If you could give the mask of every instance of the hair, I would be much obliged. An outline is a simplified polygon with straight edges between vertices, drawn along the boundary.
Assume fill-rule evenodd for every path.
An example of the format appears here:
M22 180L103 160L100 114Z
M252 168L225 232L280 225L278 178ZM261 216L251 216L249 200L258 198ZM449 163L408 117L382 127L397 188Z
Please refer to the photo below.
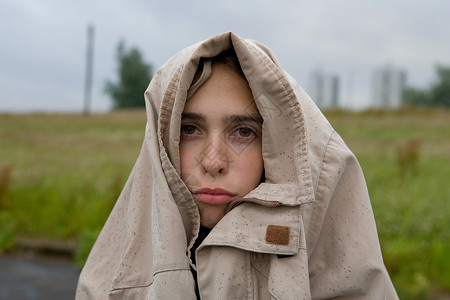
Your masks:
M228 67L234 71L245 79L245 76L242 70L241 66L237 57L235 51L230 49L231 50L226 50L222 52L216 56L211 58L212 65L217 64L222 64Z

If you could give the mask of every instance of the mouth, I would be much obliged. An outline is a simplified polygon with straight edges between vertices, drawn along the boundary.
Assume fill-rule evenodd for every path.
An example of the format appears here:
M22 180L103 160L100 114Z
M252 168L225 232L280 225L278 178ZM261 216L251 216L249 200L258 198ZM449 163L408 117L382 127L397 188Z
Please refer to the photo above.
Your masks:
M207 187L197 190L193 191L193 194L196 200L203 203L213 205L218 205L225 204L231 202L235 194L232 193L224 189L220 188L214 188Z

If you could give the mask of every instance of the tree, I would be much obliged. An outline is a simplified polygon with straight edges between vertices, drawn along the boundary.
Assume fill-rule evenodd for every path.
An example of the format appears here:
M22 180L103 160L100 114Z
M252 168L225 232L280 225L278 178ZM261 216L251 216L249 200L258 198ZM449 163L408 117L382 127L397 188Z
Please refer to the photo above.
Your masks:
M437 66L436 70L438 77L438 82L431 87L430 92L433 105L450 107L450 67Z
M403 90L403 97L405 104L413 106L431 106L431 103L428 91L421 89L410 87L407 88Z
M408 88L403 91L403 96L405 103L410 105L417 106L435 106L450 107L450 67L438 66L436 68L437 77L437 81L431 84L430 88L426 89Z
M118 82L116 83L110 81L106 82L105 92L111 96L113 101L113 105L114 109L123 108L145 107L143 95L151 79L151 65L144 62L143 57L137 48L126 49L124 41L120 41L117 48L118 70Z

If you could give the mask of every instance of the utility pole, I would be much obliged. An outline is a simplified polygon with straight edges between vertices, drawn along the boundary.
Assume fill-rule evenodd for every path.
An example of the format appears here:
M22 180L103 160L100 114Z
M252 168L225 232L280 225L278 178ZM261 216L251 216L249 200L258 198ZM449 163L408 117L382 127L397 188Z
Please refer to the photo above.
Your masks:
M93 63L94 41L94 25L88 25L87 37L87 41L86 64L85 82L84 91L84 106L83 111L86 116L90 113L91 97L92 83Z

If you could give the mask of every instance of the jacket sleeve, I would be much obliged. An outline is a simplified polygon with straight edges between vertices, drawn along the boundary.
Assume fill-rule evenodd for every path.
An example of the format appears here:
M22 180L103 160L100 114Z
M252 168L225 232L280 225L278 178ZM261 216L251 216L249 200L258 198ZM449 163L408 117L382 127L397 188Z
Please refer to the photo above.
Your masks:
M316 231L314 242L310 244L309 262L310 274L311 295L313 299L398 299L396 293L383 262L373 213L364 177L358 161L339 136L334 131L329 140L322 160L318 182L316 187L314 207L312 217L312 230Z

